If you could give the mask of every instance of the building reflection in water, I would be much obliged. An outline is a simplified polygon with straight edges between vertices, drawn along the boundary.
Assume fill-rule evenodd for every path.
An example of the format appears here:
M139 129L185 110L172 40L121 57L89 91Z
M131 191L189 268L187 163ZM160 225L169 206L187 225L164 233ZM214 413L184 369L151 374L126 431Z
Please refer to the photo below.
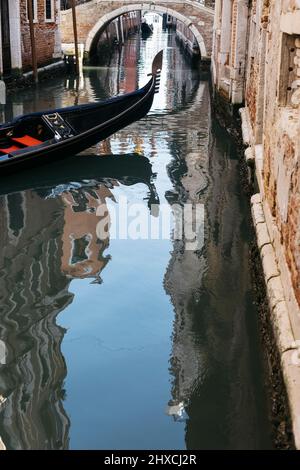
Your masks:
M242 196L238 159L232 143L225 132L210 123L209 95L205 89L201 99L202 113L199 122L201 145L195 141L196 134L186 141L186 155L184 165L175 159L168 168L175 191L169 196L174 202L205 203L205 239L203 249L196 252L186 251L183 243L174 241L174 248L165 277L165 288L171 299L175 311L172 354L170 360L170 371L173 376L171 396L166 412L175 419L185 421L185 441L187 449L249 449L270 448L268 421L264 420L266 413L260 368L258 336L253 297L250 289L249 242L251 235L247 217L246 203ZM211 135L201 131L209 128L213 129ZM192 152L196 146L198 153Z
M14 449L62 449L68 447L69 421L62 404L64 395L63 381L66 375L66 365L61 352L61 345L65 330L56 324L56 316L72 302L73 295L68 292L69 282L68 278L62 274L58 261L62 256L62 246L61 242L64 211L61 199L49 199L41 204L40 197L34 192L27 191L0 197L1 242L0 279L1 311L0 338L6 346L7 354L5 365L0 366L0 394L6 399L1 409L0 434L6 447Z
M173 324L172 349L170 360L170 372L173 377L171 393L171 397L166 410L167 414L180 421L188 418L186 409L190 403L194 389L202 380L205 374L206 364L206 356L205 349L200 347L195 340L195 329L194 318L190 308L190 303L199 296L203 277L207 268L206 260L203 254L203 246L196 251L186 250L185 240L175 240L173 244L173 250L168 268L165 275L165 288L172 301L175 316ZM205 195L208 185L208 160L209 136L206 131L202 136L201 130L210 128L210 106L208 90L208 83L201 82L194 97L194 102L190 109L193 114L193 107L200 106L202 112L194 131L192 130L184 148L176 148L176 140L172 144L172 153L175 157L169 165L168 170L169 176L173 184L173 192L169 191L166 196L170 203L195 205L204 202ZM182 83L179 89L181 93L185 93L185 85ZM182 161L182 154L186 156Z
M100 283L100 274L110 258L102 255L108 245L108 239L98 240L96 232L97 224L107 213L100 217L96 215L97 207L101 204L105 204L105 199L112 196L111 191L104 184L97 184L92 187L64 190L60 196L43 199L34 191L27 191L9 194L0 198L1 255L0 262L0 285L1 305L0 338L6 349L6 363L0 366L0 434L5 448L18 449L68 449L70 421L63 408L64 390L64 382L67 372L65 361L61 351L61 344L66 331L56 323L58 314L66 308L73 300L73 294L68 291L71 278L89 277Z
M61 269L64 274L72 278L94 278L96 282L101 282L100 274L109 260L109 256L104 257L103 252L108 247L109 239L99 240L96 232L98 223L100 219L97 210L100 206L103 210L102 218L106 218L108 214L106 203L106 198L114 199L111 191L104 184L96 187L70 191L63 193L62 197L65 206L64 215L64 226L62 238L62 253Z
M5 364L0 364L0 446L12 449L66 449L69 445L70 421L63 407L64 385L67 369L61 350L65 329L57 325L57 316L73 301L73 294L69 292L70 280L75 279L91 278L93 283L101 283L101 274L111 257L102 255L109 245L109 235L100 240L97 228L98 223L107 220L108 210L106 203L108 198L114 200L112 189L120 184L117 179L105 178L102 183L92 179L81 183L66 183L44 190L29 190L13 193L0 197L0 296L1 300L0 333L1 345L5 345L6 355ZM153 186L150 173L146 179L141 165L141 176L119 178L122 185L130 185L141 182L150 188L149 198L153 197Z

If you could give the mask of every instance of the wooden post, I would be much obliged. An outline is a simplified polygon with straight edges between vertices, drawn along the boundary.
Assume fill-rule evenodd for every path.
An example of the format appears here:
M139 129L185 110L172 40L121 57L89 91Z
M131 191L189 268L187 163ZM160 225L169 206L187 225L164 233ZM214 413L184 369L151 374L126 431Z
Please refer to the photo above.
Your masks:
M122 15L120 16L119 17L120 32L121 34L121 44L124 45L124 34L123 23L123 19Z
M33 11L32 4L32 0L27 0L28 19L29 21L30 35L31 45L32 65L33 75L35 83L39 82L38 81L37 63L36 48L35 41L34 26Z
M79 75L79 62L78 43L77 26L76 15L76 11L75 0L72 0L71 4L72 6L72 10L73 26L74 40L75 48L75 52L76 68L75 70L77 75Z

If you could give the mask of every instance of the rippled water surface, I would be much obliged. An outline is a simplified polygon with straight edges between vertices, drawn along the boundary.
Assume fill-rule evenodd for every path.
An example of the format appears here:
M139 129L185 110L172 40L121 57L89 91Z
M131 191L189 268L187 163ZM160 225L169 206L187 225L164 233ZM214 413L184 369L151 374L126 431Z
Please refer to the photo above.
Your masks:
M4 119L30 111L82 103L133 90L146 83L153 55L164 48L164 63L160 91L148 116L87 151L84 155L2 180L0 202L1 245L0 260L0 338L6 351L6 361L0 367L0 435L6 447L14 449L89 449L160 449L244 448L259 449L271 447L255 309L251 287L248 259L250 235L248 205L241 188L237 156L233 144L211 118L209 82L197 69L193 69L176 44L173 35L157 31L145 42L137 36L130 39L120 53L116 50L107 66L86 68L79 81L61 78L41 83L37 89L23 90L9 96L3 115ZM99 205L105 203L109 212L118 206L123 195L131 202L144 203L151 221L156 216L147 209L153 201L163 204L190 202L205 204L205 238L203 250L186 251L181 243L170 240L152 240L98 239ZM101 155L121 156L108 169L98 165Z

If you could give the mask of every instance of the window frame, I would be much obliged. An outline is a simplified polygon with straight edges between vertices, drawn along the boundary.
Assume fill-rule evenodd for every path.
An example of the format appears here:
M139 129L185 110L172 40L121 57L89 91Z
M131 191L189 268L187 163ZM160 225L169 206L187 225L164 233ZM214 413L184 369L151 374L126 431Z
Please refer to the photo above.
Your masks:
M44 0L44 19L46 23L54 23L55 21L55 7L54 0L49 0L51 4L51 18L47 18L46 16L47 12L47 4L46 6L47 0Z

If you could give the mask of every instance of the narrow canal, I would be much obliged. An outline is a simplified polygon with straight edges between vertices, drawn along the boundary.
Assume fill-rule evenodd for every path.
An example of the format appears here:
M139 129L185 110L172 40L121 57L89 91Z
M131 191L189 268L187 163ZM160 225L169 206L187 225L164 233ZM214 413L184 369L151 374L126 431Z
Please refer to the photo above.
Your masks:
M132 90L146 82L153 55L164 48L164 63L160 91L148 116L84 153L87 161L105 154L123 155L124 163L134 155L140 159L138 172L123 164L117 175L90 175L84 165L74 176L73 157L67 163L8 178L2 182L0 202L1 245L0 260L0 339L6 351L6 360L0 366L0 436L7 449L264 449L272 447L256 309L252 292L248 257L251 234L247 200L242 191L236 147L211 117L209 81L185 57L175 42L174 33L162 32L157 27L146 41L137 36L131 37L120 52L116 50L106 66L85 68L79 81L63 78L42 82L37 89L22 90L9 96L5 110L5 118L31 111L85 102ZM203 204L205 213L204 247L196 252L185 249L181 242L170 239L125 239L113 236L104 241L98 238L99 204L105 203L108 211L115 210L125 196L130 203L144 204L147 209L153 199L162 206L175 202ZM152 176L144 177L143 166L147 167L144 156L152 163ZM111 233L116 222L112 218ZM158 214L149 214L151 220Z

